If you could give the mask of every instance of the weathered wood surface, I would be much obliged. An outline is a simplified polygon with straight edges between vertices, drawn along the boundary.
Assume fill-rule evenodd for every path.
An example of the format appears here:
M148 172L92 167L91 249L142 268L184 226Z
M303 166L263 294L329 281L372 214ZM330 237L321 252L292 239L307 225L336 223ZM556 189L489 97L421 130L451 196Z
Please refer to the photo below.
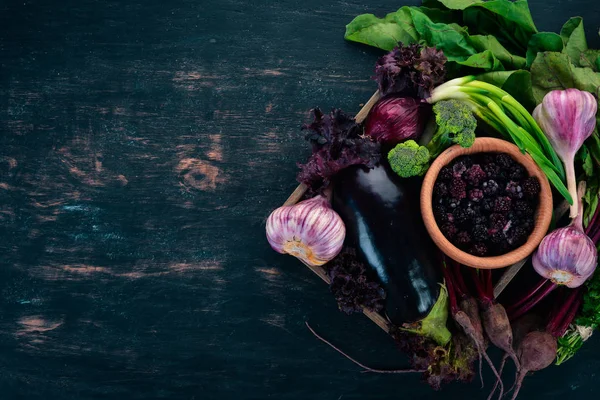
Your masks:
M356 1L235 1L231 0L1 1L0 5L0 399L365 399L485 396L477 385L452 385L437 395L419 382L418 376L382 376L359 373L357 368L312 337L303 324L307 320L324 335L365 363L382 368L406 365L386 333L362 316L341 315L322 282L295 260L271 252L264 238L264 221L270 210L280 205L294 189L295 163L308 154L298 129L312 106L338 107L355 113L376 88L369 79L378 52L342 41L344 26L356 13L371 12L381 15L407 2L383 0L374 5ZM576 360L563 368L552 368L528 378L521 397L598 398L596 371L600 365L600 347L595 337ZM540 28L557 30L569 15L584 14L591 44L598 48L597 30L600 12L594 0L555 1L530 1Z

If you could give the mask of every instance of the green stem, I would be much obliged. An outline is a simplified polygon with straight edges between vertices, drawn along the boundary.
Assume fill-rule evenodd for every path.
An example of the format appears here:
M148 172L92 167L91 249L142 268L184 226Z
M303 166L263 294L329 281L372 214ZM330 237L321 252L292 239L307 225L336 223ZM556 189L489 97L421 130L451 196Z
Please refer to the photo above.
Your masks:
M537 123L523 105L507 92L500 88L489 83L475 80L472 80L465 84L467 86L486 90L494 97L501 101L500 102L513 107L515 111L519 113L527 122L527 124L523 124L524 129L528 125L532 128L533 135L537 141L541 144L545 152L550 158L552 162L556 167L559 175L564 181L565 175L561 161L548 139Z

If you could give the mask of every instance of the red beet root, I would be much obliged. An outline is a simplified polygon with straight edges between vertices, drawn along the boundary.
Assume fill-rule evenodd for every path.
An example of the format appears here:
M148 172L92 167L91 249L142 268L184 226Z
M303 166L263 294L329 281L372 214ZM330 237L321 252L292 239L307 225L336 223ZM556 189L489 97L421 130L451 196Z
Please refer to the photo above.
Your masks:
M494 303L482 312L483 321L483 325L486 333L491 342L497 347L505 351L514 362L518 371L520 363L513 348L513 334L507 314L502 304Z
M483 389L482 360L482 356L481 351L485 351L486 347L481 320L479 313L479 307L476 300L474 298L465 296L459 303L459 308L466 316L471 324L459 323L466 333L465 324L471 331L468 335L476 344L478 350L479 362L479 374ZM459 319L465 317L459 316Z
M534 331L527 334L516 351L519 358L521 367L517 378L515 390L512 400L516 399L525 377L528 372L538 371L547 367L552 364L556 357L557 347L557 342L555 338L547 332L538 331Z
M479 325L479 329L475 327L472 320L468 317L466 313L462 311L459 311L453 314L453 318L458 325L463 329L465 333L475 344L480 360L480 368L482 356L486 361L495 375L500 386L500 393L499 398L501 398L503 394L503 386L500 375L498 373L491 360L485 351L485 343L481 328ZM490 399L491 397L494 392L490 393Z

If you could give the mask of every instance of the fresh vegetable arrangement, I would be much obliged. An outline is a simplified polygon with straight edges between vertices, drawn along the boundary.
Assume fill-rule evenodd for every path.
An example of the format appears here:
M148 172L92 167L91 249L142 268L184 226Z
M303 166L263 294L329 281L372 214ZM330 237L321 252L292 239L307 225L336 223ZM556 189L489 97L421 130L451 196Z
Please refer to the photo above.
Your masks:
M268 241L275 251L296 257L327 281L341 312L363 312L389 333L412 362L410 370L382 371L366 367L345 354L351 360L371 372L400 373L419 372L434 389L454 380L471 381L485 363L497 378L489 396L503 396L507 377L501 373L509 357L517 368L512 399L516 398L527 373L568 362L600 326L600 272L596 272L600 234L600 136L598 132L597 99L600 83L600 50L588 49L581 17L569 18L559 33L537 31L525 0L424 0L422 7L403 7L381 19L371 14L360 15L347 25L345 39L386 50L375 64L376 93L355 119L336 108L329 114L313 109L313 122L302 127L313 152L296 177L301 184L289 201L269 216L266 227ZM443 155L480 146L485 137L499 138L512 147L514 157L526 154L536 174L503 151L481 150L440 165ZM524 259L505 273L475 268L513 253ZM434 224L453 248L436 248L428 224ZM497 367L485 351L489 342L506 354ZM494 291L513 277L525 291L514 291L511 284L499 298ZM478 262L463 266L452 258L464 251ZM535 243L533 237L543 211L549 217ZM423 177L435 179L430 197L424 197ZM431 204L433 222L421 215L422 204ZM522 266L540 278L533 280L515 272ZM540 199L553 195L555 210ZM546 231L552 212L552 228Z

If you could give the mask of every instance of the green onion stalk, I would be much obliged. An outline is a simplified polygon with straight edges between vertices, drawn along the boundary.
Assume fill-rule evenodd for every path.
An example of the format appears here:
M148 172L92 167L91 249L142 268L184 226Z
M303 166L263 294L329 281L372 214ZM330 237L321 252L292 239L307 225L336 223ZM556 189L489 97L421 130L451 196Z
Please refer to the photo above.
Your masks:
M505 91L491 84L476 80L474 76L465 76L447 82L435 88L427 100L430 105L443 100L455 99L462 101L468 105L477 117L499 132L506 138L514 142L523 153L527 152L546 175L554 187L572 205L573 200L565 184L566 177L563 164L544 133L528 111L513 97Z

